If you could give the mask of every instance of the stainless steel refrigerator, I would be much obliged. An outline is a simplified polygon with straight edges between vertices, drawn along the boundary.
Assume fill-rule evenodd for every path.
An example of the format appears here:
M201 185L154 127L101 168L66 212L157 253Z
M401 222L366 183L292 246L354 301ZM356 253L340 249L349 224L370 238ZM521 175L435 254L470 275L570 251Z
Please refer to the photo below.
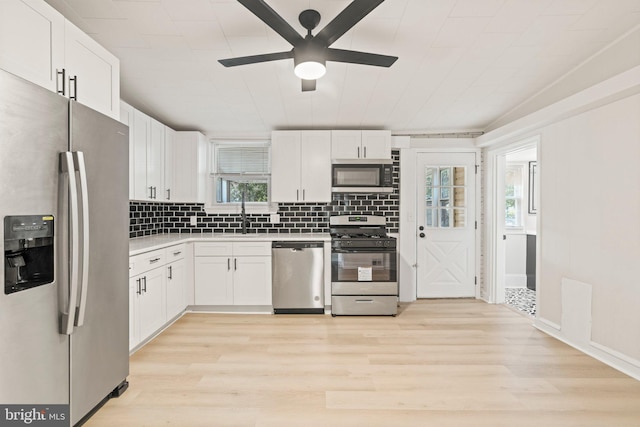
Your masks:
M109 396L115 396L126 389L128 372L128 130L126 126L89 108L0 70L0 222L0 241L3 245L4 265L0 270L5 292L0 292L0 405L70 405L70 426L79 423Z

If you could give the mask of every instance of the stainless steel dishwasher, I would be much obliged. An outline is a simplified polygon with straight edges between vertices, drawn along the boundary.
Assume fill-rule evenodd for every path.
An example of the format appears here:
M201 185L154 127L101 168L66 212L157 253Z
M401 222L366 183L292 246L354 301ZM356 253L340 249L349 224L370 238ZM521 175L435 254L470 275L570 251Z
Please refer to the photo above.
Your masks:
M324 243L316 241L273 241L272 246L272 301L275 314L293 314L297 313L314 314L324 314Z

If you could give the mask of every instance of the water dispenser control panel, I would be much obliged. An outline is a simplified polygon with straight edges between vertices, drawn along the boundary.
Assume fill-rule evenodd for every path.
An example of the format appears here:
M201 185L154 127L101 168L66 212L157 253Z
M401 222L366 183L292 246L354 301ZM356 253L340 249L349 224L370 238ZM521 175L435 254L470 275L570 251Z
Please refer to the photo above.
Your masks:
M4 264L5 294L11 294L54 282L54 215L26 215L24 216L5 216L4 221Z

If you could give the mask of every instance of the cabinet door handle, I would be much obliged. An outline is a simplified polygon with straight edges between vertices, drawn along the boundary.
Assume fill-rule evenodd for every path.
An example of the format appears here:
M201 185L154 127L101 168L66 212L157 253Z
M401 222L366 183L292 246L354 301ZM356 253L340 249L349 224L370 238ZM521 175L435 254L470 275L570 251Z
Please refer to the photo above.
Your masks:
M148 187L150 191L149 196L150 199L153 199L153 186L150 186Z
M171 200L171 190L169 189L165 190L167 191L167 200Z
M139 295L141 295L142 291L141 284L141 278L136 279L137 289L136 293Z
M296 190L296 200L299 201L299 190Z
M237 258L234 258L234 271L237 270Z
M144 283L143 291L146 293L147 291L147 280L146 276L142 278L142 279Z
M366 145L363 149L364 153L364 157L366 160L367 156L367 150Z
M357 147L357 158L360 158L360 147Z
M306 199L306 191L304 188L302 191L303 197L302 195L302 200L305 201Z
M66 96L66 71L63 67L62 71L56 70L56 81L57 93L63 95L61 96ZM59 88L60 84L60 80L61 82L62 89ZM59 78L57 77L61 77L61 81Z
M168 268L169 272L168 279L171 279L169 280L173 279L172 274L172 266L169 266Z
M230 258L228 258L228 271L232 270L231 269L230 262Z
M74 100L77 101L78 99L78 80L77 76L74 76L69 78L69 98ZM71 82L73 82L73 89L74 87L73 95L71 95Z

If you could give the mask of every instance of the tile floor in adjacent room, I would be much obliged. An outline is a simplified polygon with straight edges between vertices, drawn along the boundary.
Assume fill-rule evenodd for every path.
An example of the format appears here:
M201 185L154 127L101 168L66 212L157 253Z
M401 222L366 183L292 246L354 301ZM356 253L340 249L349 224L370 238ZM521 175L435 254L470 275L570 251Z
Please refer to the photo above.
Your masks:
M536 311L536 292L527 288L505 288L505 304L517 310L533 317L535 317Z

